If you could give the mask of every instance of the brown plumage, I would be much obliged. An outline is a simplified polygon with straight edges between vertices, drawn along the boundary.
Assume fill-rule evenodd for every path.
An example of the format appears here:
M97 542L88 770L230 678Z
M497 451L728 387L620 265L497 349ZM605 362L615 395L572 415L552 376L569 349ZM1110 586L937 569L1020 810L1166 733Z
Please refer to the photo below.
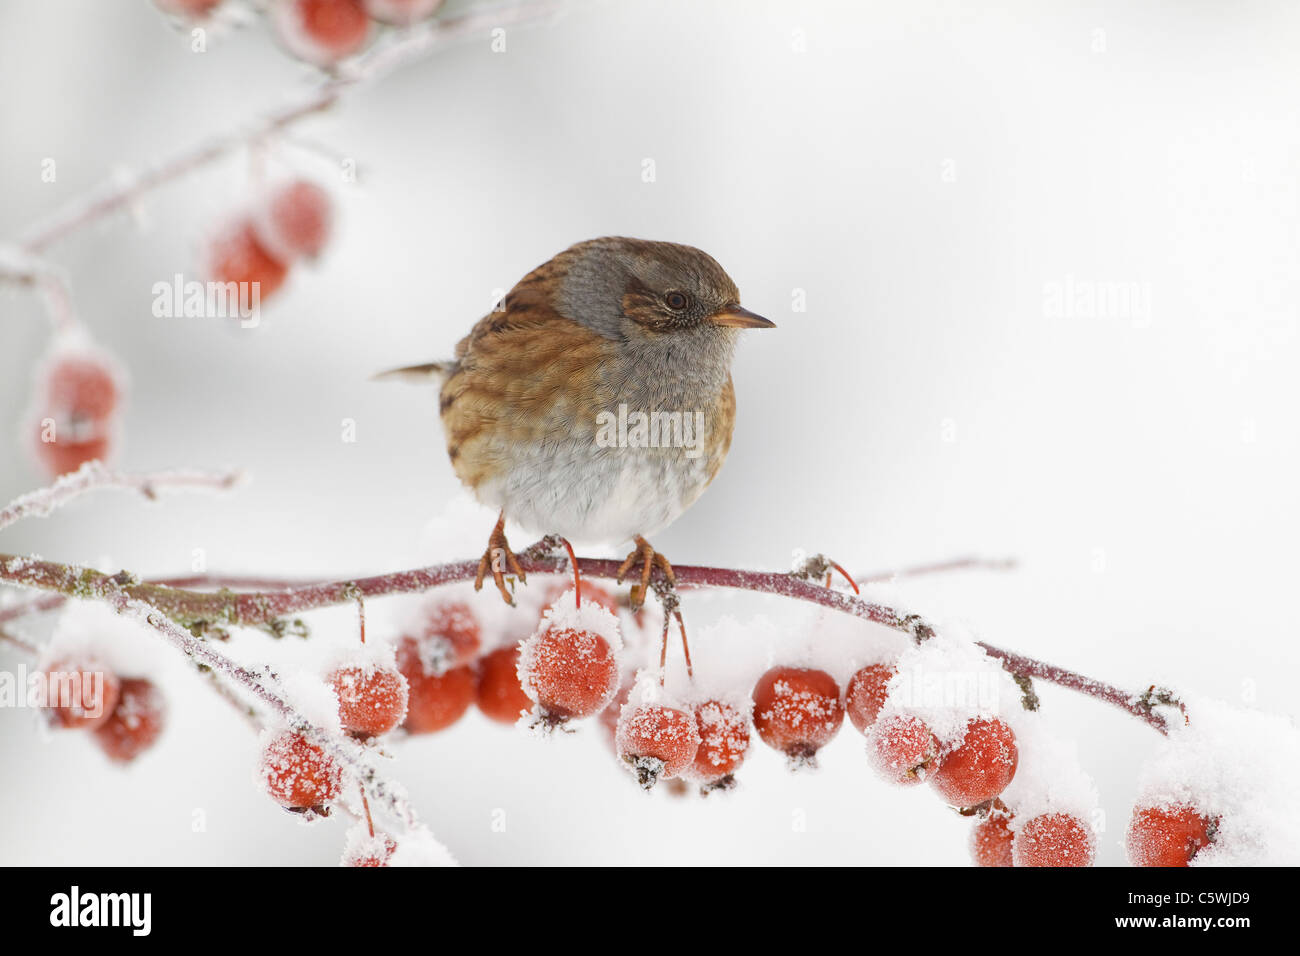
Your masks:
M637 541L628 565L643 560L641 598L656 563L671 580L671 567L643 540L690 506L719 472L730 446L737 406L729 368L739 329L771 327L772 323L740 307L736 287L716 261L696 248L665 243L613 237L577 244L526 275L506 296L500 309L482 318L458 344L453 361L394 370L392 377L441 378L440 409L449 458L458 477L484 502L503 512L480 569L479 586L489 567L504 598L511 600L503 578L508 569L522 577L502 531L506 515L538 533L557 533L576 540ZM644 421L644 432L626 424Z

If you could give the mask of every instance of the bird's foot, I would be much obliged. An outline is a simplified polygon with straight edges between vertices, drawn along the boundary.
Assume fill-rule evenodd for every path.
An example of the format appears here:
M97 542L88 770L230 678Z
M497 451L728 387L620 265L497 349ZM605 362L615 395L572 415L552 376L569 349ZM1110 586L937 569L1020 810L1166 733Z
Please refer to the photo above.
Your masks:
M650 589L652 573L657 566L670 587L675 586L676 581L672 566L664 556L656 551L643 536L637 535L635 539L636 548L628 555L618 570L617 582L621 584L628 572L641 563L640 583L632 586L630 593L630 605L633 612L638 611L643 604Z
M513 591L506 586L505 577L507 571L512 574L521 582L526 582L526 575L509 545L504 530L504 514L503 511L490 535L488 545L480 561L475 581L475 591L481 590L489 569L495 583L505 602L514 607Z

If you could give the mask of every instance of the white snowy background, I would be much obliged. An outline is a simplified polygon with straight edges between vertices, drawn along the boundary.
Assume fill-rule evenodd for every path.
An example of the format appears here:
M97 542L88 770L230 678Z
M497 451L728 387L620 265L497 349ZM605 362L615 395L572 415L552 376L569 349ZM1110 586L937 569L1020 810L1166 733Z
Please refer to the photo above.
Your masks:
M1020 558L1014 574L960 574L899 585L897 598L935 617L958 619L982 638L1131 688L1158 681L1294 718L1300 649L1295 619L1298 435L1296 57L1300 11L1293 3L1035 2L656 2L580 3L555 23L509 30L504 54L479 37L393 75L299 132L358 161L362 182L342 183L335 161L288 147L278 153L333 187L340 209L338 234L318 268L298 270L253 331L211 319L154 319L151 285L193 271L204 230L247 195L249 162L242 154L151 195L137 212L84 231L50 251L71 272L78 309L99 340L120 355L134 379L120 464L132 468L241 465L254 480L233 496L169 498L155 506L112 492L3 533L0 549L157 575L187 572L197 547L214 570L346 576L472 555L492 520L430 524L458 494L428 393L368 382L376 369L445 356L494 295L570 242L610 233L694 243L716 256L741 286L744 303L780 326L745 338L734 367L740 414L730 459L712 489L655 543L675 562L786 569L793 549L825 550L860 572L971 553ZM641 794L592 729L544 742L470 715L450 731L396 745L393 769L434 831L463 863L966 863L968 825L925 790L894 789L871 775L860 736L846 724L813 773L789 774L776 754L757 743L736 793L706 800ZM258 26L215 37L202 55L145 0L15 0L0 7L0 235L5 237L101 180L245 121L314 79ZM0 863L335 864L345 824L299 825L251 785L256 738L173 654L139 634L139 666L165 679L173 716L164 740L126 772L112 766L78 733L47 734L31 710L0 710ZM1158 735L1126 714L1068 692L1040 685L1048 725L1076 743L1107 815L1098 862L1123 863L1118 840ZM49 328L30 293L4 289L0 309L0 499L43 483L14 437ZM1049 293L1068 284L1137 283L1150 307L1116 315L1055 313ZM722 613L786 620L776 602L689 597L685 610L698 631ZM320 614L315 641L350 640L351 612ZM262 636L242 635L239 651L256 658ZM356 420L356 443L340 441L342 419ZM57 161L57 181L40 181L44 158ZM0 668L23 660L0 646Z

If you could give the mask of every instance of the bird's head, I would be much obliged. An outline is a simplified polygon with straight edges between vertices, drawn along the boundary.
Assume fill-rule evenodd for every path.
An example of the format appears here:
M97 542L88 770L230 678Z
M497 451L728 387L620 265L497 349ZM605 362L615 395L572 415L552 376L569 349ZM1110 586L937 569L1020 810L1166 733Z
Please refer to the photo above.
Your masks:
M579 244L564 252L565 267L557 295L557 309L567 317L611 338L636 339L710 330L729 335L738 329L774 328L772 322L741 307L737 287L715 259L697 248L671 243L608 236Z

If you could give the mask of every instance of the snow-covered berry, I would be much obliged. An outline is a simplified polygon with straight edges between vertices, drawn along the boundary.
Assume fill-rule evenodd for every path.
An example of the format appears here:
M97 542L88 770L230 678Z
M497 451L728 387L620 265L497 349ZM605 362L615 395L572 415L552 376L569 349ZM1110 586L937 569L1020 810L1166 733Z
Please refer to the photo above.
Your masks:
M1129 860L1135 867L1186 867L1199 852L1212 843L1217 827L1217 822L1188 805L1140 806L1135 809L1126 835L1126 846Z
M990 800L998 795L1012 782L1018 763L1018 752L1014 733L1002 719L975 718L968 723L963 738L958 746L942 754L937 768L930 776L931 787L951 806L972 807Z
M336 761L319 746L297 731L285 730L273 736L264 746L260 767L261 778L269 796L284 807L296 810L319 810L340 794L342 786L342 771Z
M120 690L116 704L108 720L93 728L93 734L102 751L111 759L120 763L129 763L153 745L161 735L165 725L166 703L164 694L152 681L141 678L125 678L120 681Z
M939 742L925 721L915 715L905 714L893 714L877 720L868 733L868 752L872 765L886 780L905 785L915 785L929 778L938 764Z
M844 712L838 685L831 675L821 670L791 667L775 667L763 674L758 680L752 692L754 725L761 739L771 747L786 754L794 765L813 763L817 751L834 737L843 722Z
M658 704L645 703L625 707L616 729L616 744L618 755L633 772L644 789L651 789L659 780L678 777L692 765L701 742L694 715L687 711Z
M1018 867L1092 867L1095 855L1095 837L1084 821L1073 814L1057 812L1040 814L1024 822L1015 832L1012 846L1014 865Z

